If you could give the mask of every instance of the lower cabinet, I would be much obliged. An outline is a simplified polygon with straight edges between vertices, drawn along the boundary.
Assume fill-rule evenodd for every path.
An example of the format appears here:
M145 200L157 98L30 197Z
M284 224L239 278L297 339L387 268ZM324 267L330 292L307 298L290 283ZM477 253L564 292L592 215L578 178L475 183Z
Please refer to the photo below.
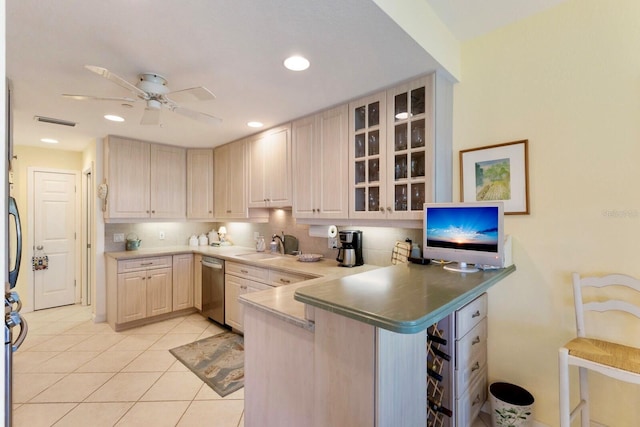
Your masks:
M243 332L243 305L237 300L240 295L286 285L314 278L315 276L286 272L274 269L263 268L255 266L227 261L225 265L225 323L235 329Z
M428 364L431 374L428 378L428 396L435 405L451 410L452 416L448 417L437 411L429 410L429 420L437 425L448 426L461 426L472 425L487 397L487 294L483 294L428 329L431 340L428 346ZM447 344L439 343L438 337L443 338ZM436 378L439 373L443 378Z
M192 254L173 255L173 311L189 308L194 306L194 258Z
M243 321L243 309L242 304L238 301L238 297L243 294L260 290L271 289L271 286L267 285L269 277L269 269L240 263L227 261L225 264L225 324L240 332L244 332Z
M194 304L194 281L193 254L183 254L172 256L165 256L118 260L107 257L107 322L116 331L162 319L168 317L174 312L192 308Z

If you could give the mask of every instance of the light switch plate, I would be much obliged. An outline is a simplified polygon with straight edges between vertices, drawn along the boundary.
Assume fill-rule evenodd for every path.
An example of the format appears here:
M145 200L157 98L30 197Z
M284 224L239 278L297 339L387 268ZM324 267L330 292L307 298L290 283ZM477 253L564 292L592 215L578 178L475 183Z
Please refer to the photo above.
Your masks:
M113 238L113 242L117 243L122 242L124 242L124 233L114 233Z
M165 233L164 231L160 231L159 234L159 238L160 240L164 240L165 238Z

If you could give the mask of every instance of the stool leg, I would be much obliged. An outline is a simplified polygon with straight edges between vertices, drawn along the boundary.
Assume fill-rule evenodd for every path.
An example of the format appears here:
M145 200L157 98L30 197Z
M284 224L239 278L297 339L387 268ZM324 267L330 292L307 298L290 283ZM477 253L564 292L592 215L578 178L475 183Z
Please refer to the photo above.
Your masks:
M559 400L560 422L560 427L570 427L570 414L571 410L570 405L569 371L568 362L568 350L565 348L560 348L558 357L559 375Z
M579 370L580 394L581 401L585 402L581 410L581 427L590 427L589 395L589 390L587 378L588 376L588 372L587 368L580 367Z

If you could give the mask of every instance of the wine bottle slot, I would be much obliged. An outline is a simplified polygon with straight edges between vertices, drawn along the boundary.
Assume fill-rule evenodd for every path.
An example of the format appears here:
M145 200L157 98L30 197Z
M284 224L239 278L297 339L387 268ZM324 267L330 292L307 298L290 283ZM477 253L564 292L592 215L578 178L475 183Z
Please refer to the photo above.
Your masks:
M452 415L452 411L449 409L443 406L438 404L432 400L428 398L428 407L434 411L439 412L449 417L453 416Z
M446 353L437 348L433 347L435 348L431 348L431 349L435 355L447 361L451 361L451 357Z
M438 381L442 381L443 377L440 374L429 368L427 368L427 375L437 380Z
M439 336L431 334L428 333L428 340L432 341L439 344L446 345L447 345L447 340Z

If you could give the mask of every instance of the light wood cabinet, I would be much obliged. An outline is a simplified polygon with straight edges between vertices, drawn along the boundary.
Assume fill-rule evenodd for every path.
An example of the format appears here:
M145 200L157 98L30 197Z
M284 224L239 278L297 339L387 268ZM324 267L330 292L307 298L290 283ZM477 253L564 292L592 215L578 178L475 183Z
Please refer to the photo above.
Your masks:
M142 258L129 260L125 260L108 265L107 277L110 290L108 294L108 321L115 330L120 325L154 316L172 312L172 256L164 257Z
M157 316L158 315L168 313L172 311L172 268L163 268L161 269L151 269L146 271L147 275L147 317Z
M292 206L291 197L291 157L292 153L291 146L291 125L286 125L271 129L250 138L248 144L248 199L248 208L281 207L288 207Z
M244 331L243 320L243 305L238 301L238 297L243 294L264 290L271 289L276 286L281 286L313 278L314 276L286 272L244 264L227 261L225 265L225 323L235 329L240 331Z
M173 311L181 310L193 307L194 305L194 256L190 254L173 255L173 302L172 307Z
M246 169L245 160L246 140L241 140L215 148L214 158L215 217L218 219L242 219L248 217L248 212L246 196Z
M293 170L293 216L297 218L325 219L338 218L348 218L348 206L350 187L345 183L349 182L348 173L349 167L348 134L348 106L344 105L295 121L292 126Z
M109 186L105 219L140 219L145 218L168 219L185 219L186 205L186 149L111 136L105 142L105 167L106 179Z
M451 137L452 84L441 76L431 74L385 91L350 103L349 133L349 144L350 218L371 219L420 220L425 202L451 201L451 170L452 166Z
M194 307L202 312L202 255L196 253L194 256L193 268L194 286Z
M126 139L118 137L109 136L105 144L105 170L106 178L109 188L105 214L105 218L148 218L150 214L150 144L145 142Z
M117 331L161 320L195 310L194 305L194 271L192 254L182 254L173 256L163 256L117 260L107 257L106 270L107 302L107 321L112 328Z
M213 208L214 204L214 170L213 149L188 149L187 152L187 219L214 219L214 214Z

